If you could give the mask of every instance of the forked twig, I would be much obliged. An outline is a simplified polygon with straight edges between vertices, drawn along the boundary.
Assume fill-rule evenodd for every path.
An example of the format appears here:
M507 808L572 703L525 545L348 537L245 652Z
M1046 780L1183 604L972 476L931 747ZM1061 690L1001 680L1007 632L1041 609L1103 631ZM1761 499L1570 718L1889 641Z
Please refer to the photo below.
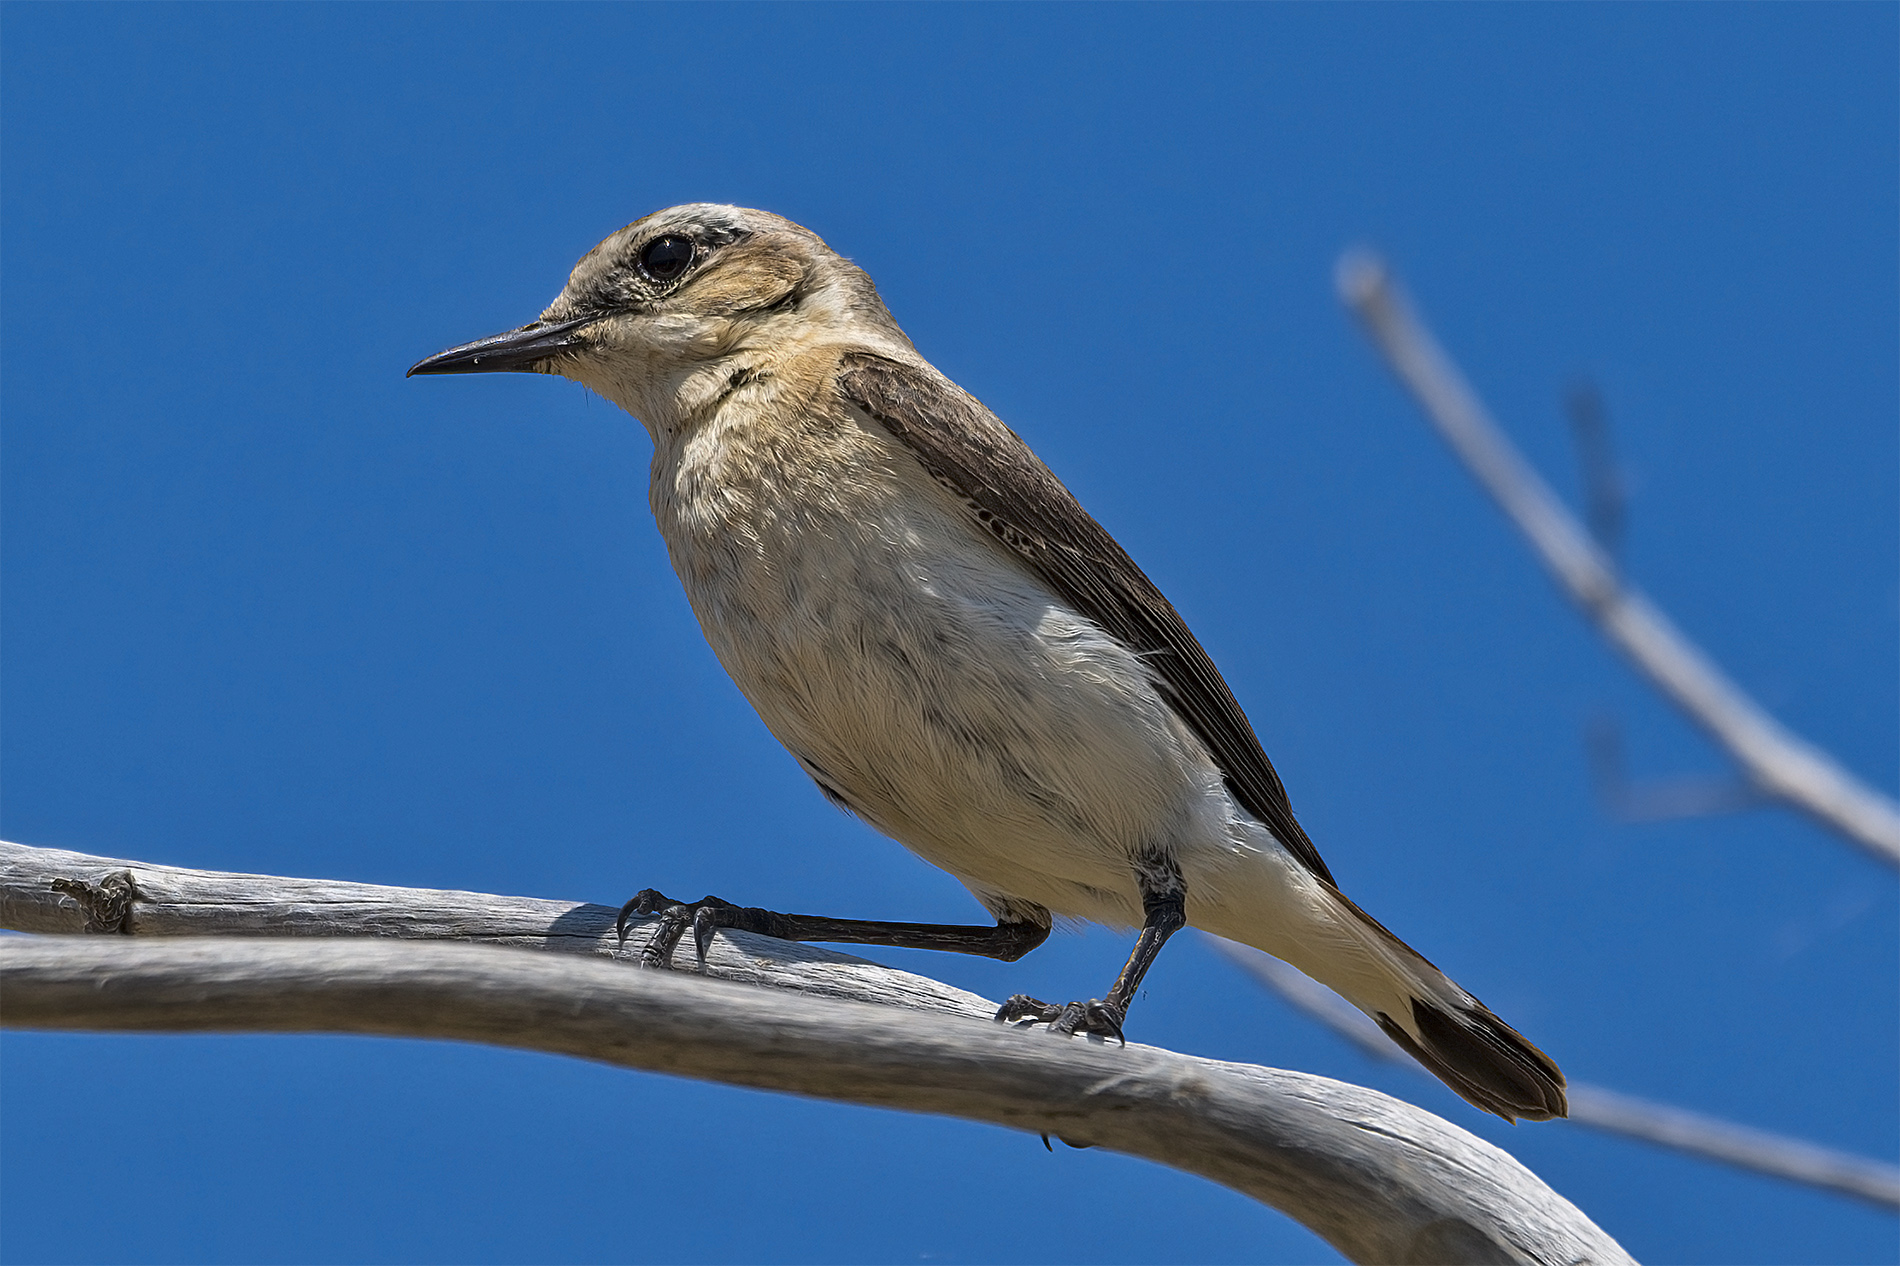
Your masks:
M1766 795L1805 812L1890 865L1900 866L1900 806L1856 779L1823 752L1786 729L1738 687L1637 590L1624 584L1610 560L1500 430L1464 377L1420 319L1381 261L1367 253L1349 253L1339 263L1337 279L1341 297L1359 318L1394 372L1456 453L1527 538L1555 580L1605 637L1739 763L1749 780Z

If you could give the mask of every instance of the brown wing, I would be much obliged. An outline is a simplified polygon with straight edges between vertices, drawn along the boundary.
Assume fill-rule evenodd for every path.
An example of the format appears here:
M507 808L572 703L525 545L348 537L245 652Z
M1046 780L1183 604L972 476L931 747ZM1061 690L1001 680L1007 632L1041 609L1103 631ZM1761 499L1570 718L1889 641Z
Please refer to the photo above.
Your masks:
M1293 815L1285 790L1230 689L1174 608L1125 552L1018 437L979 402L933 370L865 353L846 354L839 380L844 399L862 409L911 450L931 474L970 505L977 519L1022 558L1032 571L1078 611L1143 656L1155 674L1165 699L1207 746L1234 797L1316 876L1333 885L1327 867Z

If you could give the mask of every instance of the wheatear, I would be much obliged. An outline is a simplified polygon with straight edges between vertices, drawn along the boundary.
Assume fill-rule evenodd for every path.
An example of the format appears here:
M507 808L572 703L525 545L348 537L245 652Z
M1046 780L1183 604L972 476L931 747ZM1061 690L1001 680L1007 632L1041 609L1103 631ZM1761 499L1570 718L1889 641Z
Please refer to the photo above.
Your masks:
M691 924L702 951L715 926L788 938L946 949L1014 960L1043 942L1056 915L1141 929L1129 961L1104 998L1055 1006L1018 994L997 1017L1118 1037L1136 989L1166 939L1187 923L1275 954L1343 995L1470 1103L1508 1119L1565 1115L1564 1077L1549 1058L1344 896L1293 814L1283 787L1228 686L1167 599L1013 431L917 354L864 273L803 227L758 210L695 203L658 212L611 235L586 255L538 321L421 360L411 375L525 370L581 382L642 421L654 441L649 502L692 607L714 651L764 721L829 798L959 879L998 922L972 927L831 919L642 894L624 912L663 915L646 961L662 964Z

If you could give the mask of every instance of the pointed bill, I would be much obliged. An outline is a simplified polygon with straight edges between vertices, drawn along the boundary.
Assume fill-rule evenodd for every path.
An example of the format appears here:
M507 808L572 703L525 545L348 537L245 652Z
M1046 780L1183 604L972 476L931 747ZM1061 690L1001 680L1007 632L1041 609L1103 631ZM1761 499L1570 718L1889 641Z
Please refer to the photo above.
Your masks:
M516 329L451 348L421 360L410 368L406 376L460 373L498 372L543 372L540 367L547 361L582 345L576 331L598 318L587 316L560 322L537 321Z

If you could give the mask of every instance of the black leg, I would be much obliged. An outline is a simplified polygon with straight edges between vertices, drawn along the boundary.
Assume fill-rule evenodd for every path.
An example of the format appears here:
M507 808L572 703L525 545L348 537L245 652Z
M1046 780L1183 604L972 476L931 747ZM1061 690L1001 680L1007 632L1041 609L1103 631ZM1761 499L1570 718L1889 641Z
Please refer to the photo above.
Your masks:
M1088 1033L1112 1036L1125 1044L1122 1026L1139 986L1168 938L1185 926L1185 889L1179 868L1172 859L1156 855L1140 859L1135 872L1144 907L1144 925L1129 958L1106 998L1057 1006L1020 994L1009 999L999 1010L995 1018L1003 1022L1049 1023L1052 1031L1065 1034Z
M642 952L642 964L654 967L664 966L689 926L693 929L698 959L703 965L715 928L729 928L791 941L865 944L959 952L1014 961L1045 941L1050 931L1048 924L1025 921L1002 922L990 927L854 920L781 913L758 908L739 907L710 895L694 903L677 902L652 889L644 890L623 906L615 927L624 945L632 918L658 915L661 922Z

